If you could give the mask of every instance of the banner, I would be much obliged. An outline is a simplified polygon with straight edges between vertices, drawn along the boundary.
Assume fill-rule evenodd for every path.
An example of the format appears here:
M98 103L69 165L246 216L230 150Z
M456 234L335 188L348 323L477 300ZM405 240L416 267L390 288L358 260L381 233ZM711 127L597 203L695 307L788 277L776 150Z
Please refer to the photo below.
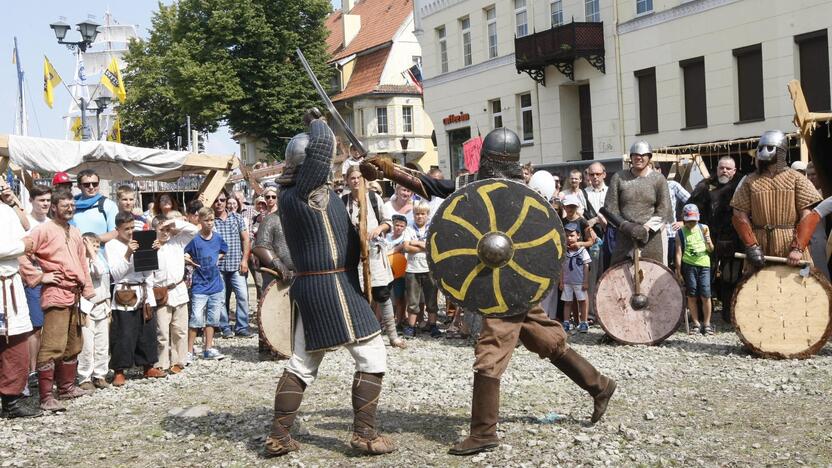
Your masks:
M483 141L481 136L477 136L465 141L462 146L463 148L464 163L467 170L472 174L477 172L479 168L480 154Z
M54 103L54 96L53 92L54 88L62 82L62 80L52 65L46 57L44 57L44 99L49 108L52 108Z
M126 98L126 92L121 73L118 67L118 64L115 58L113 57L107 69L102 73L101 82L106 88L110 90L113 95L117 97L120 103L124 102Z

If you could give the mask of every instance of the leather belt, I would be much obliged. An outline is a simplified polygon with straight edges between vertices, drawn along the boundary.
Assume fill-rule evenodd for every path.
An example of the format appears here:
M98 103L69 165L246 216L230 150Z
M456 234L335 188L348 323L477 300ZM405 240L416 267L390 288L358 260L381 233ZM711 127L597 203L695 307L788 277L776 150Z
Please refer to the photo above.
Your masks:
M322 275L333 274L346 271L346 268L338 268L336 269L328 270L312 271L294 273L296 277Z

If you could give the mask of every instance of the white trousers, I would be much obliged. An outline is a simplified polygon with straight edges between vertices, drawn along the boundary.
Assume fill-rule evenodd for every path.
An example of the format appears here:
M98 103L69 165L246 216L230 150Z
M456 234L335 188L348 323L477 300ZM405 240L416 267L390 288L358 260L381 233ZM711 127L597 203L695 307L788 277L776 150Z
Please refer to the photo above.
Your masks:
M296 375L308 386L312 384L317 376L319 367L327 351L306 352L305 347L305 341L302 321L298 314L293 342L293 353L286 365L285 369ZM371 338L357 343L348 344L343 347L353 356L356 371L368 373L386 373L386 350L380 333Z
M176 363L183 367L187 351L188 313L188 303L175 306L168 305L157 308L157 327L158 349L158 360L155 367L163 369L167 369Z
M92 378L105 378L108 372L109 356L109 318L105 316L104 318L98 319L88 318L82 329L83 345L82 350L78 357L78 362L77 373L79 377L80 383L91 381Z

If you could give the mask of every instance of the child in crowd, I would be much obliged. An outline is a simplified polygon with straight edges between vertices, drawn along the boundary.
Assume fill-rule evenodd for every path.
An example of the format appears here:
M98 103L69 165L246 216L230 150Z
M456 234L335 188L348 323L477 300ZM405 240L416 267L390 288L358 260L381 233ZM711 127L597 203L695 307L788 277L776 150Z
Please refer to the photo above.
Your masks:
M578 246L588 248L594 245L597 239L594 231L587 220L578 213L581 206L581 202L578 196L574 194L569 194L564 197L563 204L565 217L561 219L564 226L570 223L575 223L578 227Z
M184 249L194 268L192 275L191 294L191 302L192 312L189 320L188 343L188 352L185 364L190 364L193 359L194 343L199 329L203 329L204 344L202 358L212 360L219 360L226 357L213 347L214 327L218 327L220 322L220 315L225 303L224 285L218 265L219 260L228 252L228 246L218 233L213 232L214 220L213 210L209 207L202 207L197 212L200 228L199 232Z
M109 367L109 322L111 306L110 301L110 278L109 271L99 255L100 249L100 238L94 233L88 232L81 235L86 251L86 260L89 266L90 275L96 295L92 300L80 299L80 307L85 316L82 330L83 342L82 350L78 358L78 367L77 372L82 389L92 391L109 387L106 378Z
M675 246L675 267L677 277L685 283L688 307L693 321L690 333L701 333L707 335L714 335L714 329L710 324L712 310L710 286L711 282L710 258L709 254L715 249L710 236L708 226L699 223L700 215L697 205L693 204L688 204L683 207L683 218L684 226L677 231ZM698 301L701 297L703 324L700 325L698 310Z
M394 280L390 284L390 288L394 306L396 324L401 324L405 319L405 310L406 306L405 297L405 273L407 261L403 249L404 233L407 226L407 221L405 216L400 214L393 214L392 219L393 227L391 231L386 234L385 240L387 244L387 250L394 276Z
M561 298L565 303L563 328L568 332L573 328L570 319L575 313L575 300L580 313L578 331L582 333L588 333L588 308L587 295L589 272L591 258L588 252L579 242L579 236L580 228L578 224L571 222L565 225L567 245L566 257L564 260L559 289L563 291Z
M115 217L117 237L105 244L105 252L113 283L112 320L110 325L111 353L110 367L114 369L115 375L112 384L117 387L123 386L126 382L124 371L134 366L143 366L145 378L162 378L168 376L165 372L154 367L158 357L158 344L156 333L155 299L152 293L152 272L135 272L133 255L139 248L138 242L133 239L134 225L133 215L128 212L121 212Z
M157 368L166 369L174 375L184 370L188 349L187 343L188 327L188 304L189 300L188 287L184 284L185 262L185 248L197 234L198 228L185 220L179 211L168 211L164 221L156 220L157 241L154 246L158 249L159 269L154 272L154 292L157 303L157 317L158 357Z
M428 325L431 337L441 337L441 332L437 325L437 314L438 310L437 297L437 289L429 269L426 251L426 243L428 232L429 205L423 201L415 203L413 209L413 224L404 231L403 249L407 254L406 281L406 288L408 320L403 332L405 337L414 337L416 324L420 311L420 299L424 296L425 306L428 313Z
M140 231L149 229L149 224L141 211L136 209L137 194L134 188L128 185L122 185L117 188L116 194L119 212L125 212L130 213L133 218L134 224L134 230L138 230Z

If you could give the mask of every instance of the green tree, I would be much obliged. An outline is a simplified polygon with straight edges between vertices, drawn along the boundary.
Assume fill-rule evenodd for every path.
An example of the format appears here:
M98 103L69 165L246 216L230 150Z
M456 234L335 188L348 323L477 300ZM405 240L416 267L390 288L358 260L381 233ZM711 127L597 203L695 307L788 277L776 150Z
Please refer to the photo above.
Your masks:
M178 137L184 138L184 116L190 115L192 128L205 132L214 132L221 123L227 123L232 131L256 136L264 140L270 154L280 158L288 138L303 130L302 114L309 106L321 106L319 98L295 54L295 47L302 50L321 81L327 83L332 72L327 64L325 19L331 8L329 0L182 0L167 6L160 4L158 11L154 14L149 39L133 42L126 56L125 84L128 98L121 110L123 139L128 144L160 147L169 142L174 147Z

